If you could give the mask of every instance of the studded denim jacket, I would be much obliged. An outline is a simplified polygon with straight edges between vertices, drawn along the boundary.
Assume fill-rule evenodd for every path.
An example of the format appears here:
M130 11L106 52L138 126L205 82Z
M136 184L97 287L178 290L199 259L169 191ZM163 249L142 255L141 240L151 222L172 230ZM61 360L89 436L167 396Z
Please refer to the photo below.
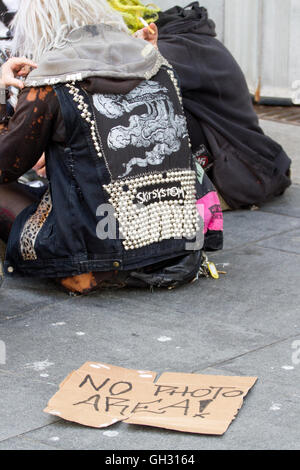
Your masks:
M7 249L6 269L17 274L50 277L65 277L92 271L132 270L182 255L191 250L201 249L203 244L203 222L196 208L196 174L193 168L190 144L177 81L172 68L163 64L157 74L141 83L126 95L90 94L80 87L80 81L55 86L66 131L66 145L50 142L47 152L47 170L49 185L39 204L31 206L20 214L13 227Z

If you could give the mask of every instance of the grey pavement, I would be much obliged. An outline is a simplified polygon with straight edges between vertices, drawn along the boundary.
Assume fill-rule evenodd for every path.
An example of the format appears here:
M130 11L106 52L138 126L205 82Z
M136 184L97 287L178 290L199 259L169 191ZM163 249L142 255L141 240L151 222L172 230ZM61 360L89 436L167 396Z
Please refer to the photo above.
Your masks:
M294 183L283 196L263 206L260 210L228 212L224 213L225 224L224 231L225 243L222 251L209 255L212 260L227 273L218 280L202 279L195 283L173 291L128 290L99 292L86 297L69 297L50 282L39 280L5 280L0 292L0 339L6 348L6 359L0 366L0 450L68 450L140 450L299 449L300 431L300 268L300 127L263 121L262 126L268 134L282 144L293 159ZM105 430L89 428L45 414L43 410L63 379L73 370L78 368L87 361L99 361L123 367L155 371L160 374L166 371L224 375L257 376L258 381L247 396L239 413L223 436L198 435L119 423ZM169 342L158 341L163 336L169 337Z

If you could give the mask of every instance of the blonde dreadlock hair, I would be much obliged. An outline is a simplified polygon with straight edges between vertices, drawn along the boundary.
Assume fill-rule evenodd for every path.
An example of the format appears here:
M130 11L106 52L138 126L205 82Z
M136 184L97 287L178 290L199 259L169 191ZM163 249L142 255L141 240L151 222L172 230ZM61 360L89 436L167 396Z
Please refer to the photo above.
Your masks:
M158 19L158 13L160 10L157 6L151 3L146 5L142 4L139 0L107 0L111 7L118 11L122 13L122 15L129 29L132 33L144 27L143 23L139 19L140 16L149 23L154 22Z
M115 26L121 30L130 33L123 18L121 13L112 8L106 0L22 0L18 11L12 23L14 31L14 37L12 47L12 54L16 55L29 57L38 62L47 51L64 47L68 42L67 37L72 30L87 25L100 24L102 23Z

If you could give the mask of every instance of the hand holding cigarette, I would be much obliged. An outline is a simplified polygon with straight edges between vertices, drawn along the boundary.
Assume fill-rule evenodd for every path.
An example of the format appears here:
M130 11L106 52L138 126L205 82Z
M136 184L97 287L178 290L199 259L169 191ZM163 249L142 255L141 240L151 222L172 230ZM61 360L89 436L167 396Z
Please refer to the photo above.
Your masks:
M144 28L139 30L134 33L134 37L136 37L145 40L149 42L155 47L157 48L158 34L158 29L155 23L151 23L149 26L143 18L139 18L142 23L146 25Z
M155 30L151 28L151 26L141 17L139 17L139 19L143 25L147 28L148 28L149 32L153 35L155 34Z

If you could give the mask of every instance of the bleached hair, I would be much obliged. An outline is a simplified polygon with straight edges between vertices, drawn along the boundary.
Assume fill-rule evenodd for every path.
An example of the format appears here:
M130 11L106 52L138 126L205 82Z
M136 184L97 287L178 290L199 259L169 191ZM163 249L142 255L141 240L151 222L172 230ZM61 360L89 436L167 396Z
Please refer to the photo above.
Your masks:
M106 0L22 0L18 11L12 23L12 27L14 32L14 37L12 45L12 54L27 57L39 62L43 55L50 50L54 49L58 49L66 45L68 41L67 37L71 31L80 27L87 25L101 24L102 23L115 26L122 31L129 32L121 14L110 7Z

